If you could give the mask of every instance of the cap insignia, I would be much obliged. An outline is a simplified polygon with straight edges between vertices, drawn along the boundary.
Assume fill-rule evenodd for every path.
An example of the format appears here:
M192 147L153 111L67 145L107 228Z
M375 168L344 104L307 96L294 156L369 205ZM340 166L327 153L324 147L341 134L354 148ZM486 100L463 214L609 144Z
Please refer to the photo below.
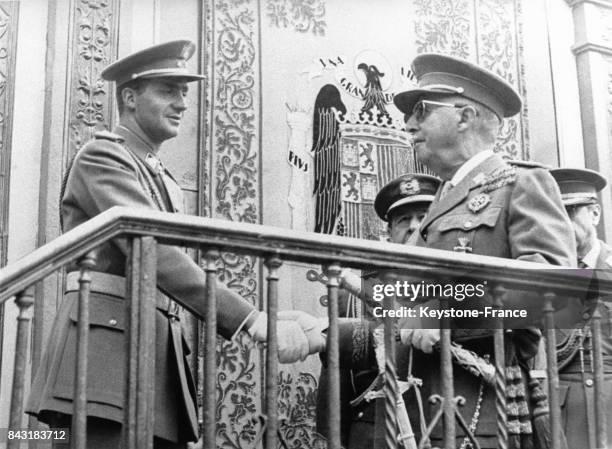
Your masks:
M401 182L399 186L399 190L401 195L406 196L410 196L418 194L421 190L421 188L418 179L412 178Z
M473 213L477 213L484 208L489 204L491 200L490 196L486 193L480 193L472 198L469 202L468 207Z
M177 67L181 68L185 68L186 66L186 60L184 59L178 59L177 62Z

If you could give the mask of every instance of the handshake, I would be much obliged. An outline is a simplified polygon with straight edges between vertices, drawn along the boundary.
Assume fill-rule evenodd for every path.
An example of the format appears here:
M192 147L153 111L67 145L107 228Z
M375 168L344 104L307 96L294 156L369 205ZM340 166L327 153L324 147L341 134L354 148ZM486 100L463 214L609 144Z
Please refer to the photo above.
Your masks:
M305 312L292 310L278 312L277 328L278 346L278 355L280 363L293 363L299 360L304 361L308 355L326 350L326 336L322 332L328 328L328 317L317 318ZM257 342L265 342L267 338L267 313L261 312L247 331L253 340Z

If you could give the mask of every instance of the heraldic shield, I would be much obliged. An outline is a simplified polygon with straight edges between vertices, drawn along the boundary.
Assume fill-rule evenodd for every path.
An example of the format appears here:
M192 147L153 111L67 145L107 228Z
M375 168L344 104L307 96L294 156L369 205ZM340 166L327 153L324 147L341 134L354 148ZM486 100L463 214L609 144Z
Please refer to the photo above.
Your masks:
M417 162L409 134L401 129L401 124L389 123L385 119L382 125L372 117L378 117L375 113L370 115L366 114L348 114L344 117L337 116L339 122L340 138L339 144L340 154L341 209L337 227L338 233L349 237L387 241L387 226L376 214L373 205L377 193L387 183L405 173L431 173L422 165Z

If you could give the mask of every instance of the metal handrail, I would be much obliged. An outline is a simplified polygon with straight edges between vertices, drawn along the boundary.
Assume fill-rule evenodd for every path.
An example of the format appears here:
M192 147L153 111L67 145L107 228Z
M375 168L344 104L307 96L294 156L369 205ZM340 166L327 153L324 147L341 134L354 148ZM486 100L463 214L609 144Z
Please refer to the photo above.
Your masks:
M564 270L561 274L553 266L523 261L439 250L297 231L270 226L232 222L215 219L120 207L113 207L0 270L0 304L4 301L105 242L115 238L137 235L154 237L161 243L193 247L210 246L229 250L268 255L279 255L281 259L318 264L332 260L345 267L362 268L366 263L368 267L409 270L416 275L431 276L434 271L437 278L464 276L475 279L510 285L519 290L551 291L560 294L581 294L589 285L590 277ZM600 281L599 291L604 296L612 295L612 281Z

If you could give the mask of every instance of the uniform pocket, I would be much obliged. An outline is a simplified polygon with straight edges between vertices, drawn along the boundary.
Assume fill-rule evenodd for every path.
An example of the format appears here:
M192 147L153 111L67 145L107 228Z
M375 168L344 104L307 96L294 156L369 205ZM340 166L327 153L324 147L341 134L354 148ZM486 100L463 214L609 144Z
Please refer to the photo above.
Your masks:
M125 344L124 333L125 323L124 300L95 293L91 293L90 300L90 323L88 344L87 375L87 401L107 404L119 407L123 407L123 400L125 353ZM76 300L69 315L69 326L68 333L64 347L59 356L58 372L52 395L59 398L73 399L74 380L76 361L76 342L78 315L78 304Z
M490 227L494 227L498 219L502 209L501 207L492 207L484 209L482 212L477 213L463 214L455 214L446 216L440 219L439 231L444 232L452 230L457 230L470 231L482 226Z

